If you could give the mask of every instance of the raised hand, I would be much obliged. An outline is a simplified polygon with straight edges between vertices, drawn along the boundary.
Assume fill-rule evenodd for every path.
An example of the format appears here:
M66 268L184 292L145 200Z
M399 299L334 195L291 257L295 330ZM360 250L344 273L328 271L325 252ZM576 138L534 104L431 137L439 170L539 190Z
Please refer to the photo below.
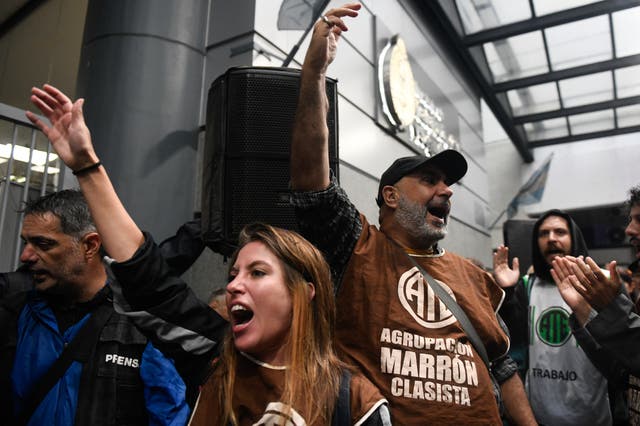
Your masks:
M514 256L511 269L508 264L508 247L500 244L493 256L493 274L496 281L502 288L508 288L516 285L520 276L519 265L519 259Z
M312 70L316 73L324 75L329 65L335 59L338 41L342 32L349 30L342 18L346 16L352 17L356 17L361 6L359 3L350 3L338 8L331 9L315 24L310 44L304 60L303 70Z
M34 114L28 111L26 113L27 118L44 133L51 142L54 149L62 160L70 169L77 171L98 162L98 158L92 145L90 133L85 123L82 110L84 99L79 99L73 102L63 93L53 86L45 84L42 89L32 87L30 100L50 122L52 126L49 126Z
M82 111L83 99L73 102L64 94L53 86L44 85L42 89L32 88L30 100L50 122L50 126L30 112L26 112L27 117L48 137L57 153L65 164L74 171L87 170L87 167L100 165L92 145L90 133L85 123ZM86 199L94 221L109 256L120 262L130 259L144 241L144 236L122 204L115 191L104 168L100 167L90 167L91 173L83 173L77 174L79 185Z

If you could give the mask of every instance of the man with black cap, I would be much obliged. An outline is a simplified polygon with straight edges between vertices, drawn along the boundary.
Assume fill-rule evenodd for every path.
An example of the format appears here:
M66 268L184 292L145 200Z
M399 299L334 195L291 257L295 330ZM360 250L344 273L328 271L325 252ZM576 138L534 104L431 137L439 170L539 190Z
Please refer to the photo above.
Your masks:
M325 253L335 278L338 310L336 329L337 346L346 360L355 365L379 388L390 403L393 423L405 425L443 424L502 424L489 372L459 321L434 293L419 270L418 265L429 272L466 313L481 339L491 360L502 357L508 349L509 341L495 314L504 294L489 275L466 260L439 247L438 242L446 236L452 191L450 187L467 172L467 162L458 151L447 150L431 157L415 156L398 159L382 175L377 196L380 229L369 224L330 175L328 156L327 100L325 89L326 69L335 56L337 38L347 29L342 17L356 17L359 3L330 10L315 26L312 38L302 69L299 100L291 147L291 170L292 202L295 206L301 232ZM498 371L508 412L522 425L533 422L521 382L511 365L503 360Z

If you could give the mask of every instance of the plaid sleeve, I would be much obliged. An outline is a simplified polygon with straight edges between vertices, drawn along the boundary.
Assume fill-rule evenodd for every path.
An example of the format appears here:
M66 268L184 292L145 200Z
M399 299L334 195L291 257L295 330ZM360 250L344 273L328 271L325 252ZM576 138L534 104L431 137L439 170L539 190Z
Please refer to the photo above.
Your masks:
M500 385L512 376L518 371L518 363L511 357L510 354L505 354L490 362L491 373L492 373ZM500 326L509 338L510 338L509 330L499 314L495 316Z
M515 374L518 370L518 365L512 358L507 355L491 362L491 371L494 376L496 380L500 385Z
M292 191L290 200L295 210L300 233L322 251L330 266L336 287L336 290L357 241L362 231L362 221L356 208L350 201L345 191L337 183L333 177L330 185L323 191L302 192Z

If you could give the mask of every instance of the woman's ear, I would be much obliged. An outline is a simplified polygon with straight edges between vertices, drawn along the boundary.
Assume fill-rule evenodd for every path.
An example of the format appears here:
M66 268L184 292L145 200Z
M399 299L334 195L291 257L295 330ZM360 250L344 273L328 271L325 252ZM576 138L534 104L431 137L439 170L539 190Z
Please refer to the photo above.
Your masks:
M307 282L307 283L309 287L309 301L313 300L313 299L315 296L315 287L313 283L311 282Z

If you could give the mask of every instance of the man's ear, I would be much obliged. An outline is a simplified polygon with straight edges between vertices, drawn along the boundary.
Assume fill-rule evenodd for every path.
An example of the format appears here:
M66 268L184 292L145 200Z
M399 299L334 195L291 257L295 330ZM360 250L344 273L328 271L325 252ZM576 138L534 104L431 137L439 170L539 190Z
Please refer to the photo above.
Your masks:
M315 295L315 287L313 283L311 282L307 282L307 283L309 287L309 301L311 301L314 299Z
M397 206L399 195L397 190L394 186L388 185L383 187L382 192L382 196L385 204L392 208L396 208Z
M81 242L85 250L85 255L87 259L95 256L99 256L100 252L101 244L101 238L97 232L91 232L84 235Z

